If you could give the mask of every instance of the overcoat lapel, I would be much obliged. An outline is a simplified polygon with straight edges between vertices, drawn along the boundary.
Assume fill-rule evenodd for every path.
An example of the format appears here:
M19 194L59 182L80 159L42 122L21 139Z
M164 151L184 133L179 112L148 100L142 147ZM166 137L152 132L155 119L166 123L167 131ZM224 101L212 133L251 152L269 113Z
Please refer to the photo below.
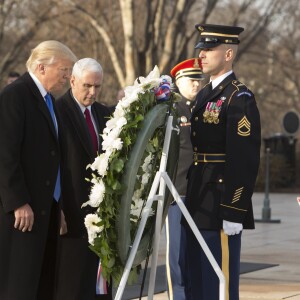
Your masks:
M36 101L39 109L40 110L47 121L50 128L51 132L55 138L58 143L57 133L56 132L55 126L46 103L41 94L38 88L29 74L30 73L25 73L24 76L24 81L27 83L31 90L34 95L33 101ZM53 98L52 101L53 103Z
M66 112L68 115L73 126L74 130L74 134L77 134L79 138L83 148L91 158L94 158L92 143L84 117L81 111L80 112L80 108L70 94L69 93L69 97L66 100L67 107Z

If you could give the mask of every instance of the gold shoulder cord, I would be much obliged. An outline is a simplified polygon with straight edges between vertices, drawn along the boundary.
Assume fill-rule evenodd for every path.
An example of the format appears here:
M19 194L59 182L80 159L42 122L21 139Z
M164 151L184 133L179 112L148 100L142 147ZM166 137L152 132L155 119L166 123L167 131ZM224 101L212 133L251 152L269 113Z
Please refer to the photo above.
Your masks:
M233 84L236 88L236 90L234 90L230 97L228 101L227 108L229 106L233 96L238 90L239 92L239 88L238 85L234 84L236 83L233 83L237 81L236 80L232 81L232 86Z

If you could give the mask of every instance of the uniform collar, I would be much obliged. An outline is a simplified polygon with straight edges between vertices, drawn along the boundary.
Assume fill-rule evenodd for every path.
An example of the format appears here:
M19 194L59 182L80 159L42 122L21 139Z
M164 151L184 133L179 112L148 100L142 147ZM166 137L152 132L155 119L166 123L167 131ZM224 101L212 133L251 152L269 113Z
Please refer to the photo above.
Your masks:
M222 75L211 81L212 85L212 89L213 89L217 86L227 77L234 72L232 71L234 70L231 70Z

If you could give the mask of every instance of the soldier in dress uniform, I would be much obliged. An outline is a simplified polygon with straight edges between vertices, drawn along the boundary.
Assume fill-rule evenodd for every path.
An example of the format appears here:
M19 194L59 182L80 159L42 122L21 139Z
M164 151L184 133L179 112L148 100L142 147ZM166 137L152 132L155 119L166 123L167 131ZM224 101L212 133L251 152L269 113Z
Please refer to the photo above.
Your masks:
M192 58L181 62L174 67L171 71L171 75L174 77L177 88L182 97L181 101L176 103L180 127L180 143L179 158L175 186L179 194L184 201L187 183L186 177L188 169L193 160L193 152L190 137L190 120L191 112L196 96L201 89L203 76L201 66L201 60L198 58ZM186 246L186 237L185 230L180 223L181 217L181 212L175 200L169 208L168 215L166 221L166 234L167 238L166 257L166 262L169 300L182 300L189 299L188 294L188 290L185 277L187 276L185 252Z
M186 204L188 210L220 267L226 279L226 299L235 300L239 299L239 276L241 241L242 229L254 229L254 220L251 200L258 171L260 156L261 133L259 113L253 93L242 83L238 81L232 69L232 65L238 49L239 35L244 29L240 27L202 24L197 24L196 28L200 33L200 39L195 48L200 50L199 58L202 62L203 73L210 76L210 83L205 86L197 96L196 103L191 116L191 139L194 153L193 162L188 172L188 182ZM191 289L191 300L219 300L219 280L208 260L191 230L187 231L188 266Z

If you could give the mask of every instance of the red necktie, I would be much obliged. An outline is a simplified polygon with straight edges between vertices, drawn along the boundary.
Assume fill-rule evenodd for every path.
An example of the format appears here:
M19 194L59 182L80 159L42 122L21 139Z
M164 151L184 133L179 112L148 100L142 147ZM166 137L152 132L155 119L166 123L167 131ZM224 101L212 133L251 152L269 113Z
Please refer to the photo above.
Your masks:
M91 117L89 109L86 108L84 112L85 117L90 134L93 146L95 153L96 154L98 150L98 142L97 137L93 123Z

